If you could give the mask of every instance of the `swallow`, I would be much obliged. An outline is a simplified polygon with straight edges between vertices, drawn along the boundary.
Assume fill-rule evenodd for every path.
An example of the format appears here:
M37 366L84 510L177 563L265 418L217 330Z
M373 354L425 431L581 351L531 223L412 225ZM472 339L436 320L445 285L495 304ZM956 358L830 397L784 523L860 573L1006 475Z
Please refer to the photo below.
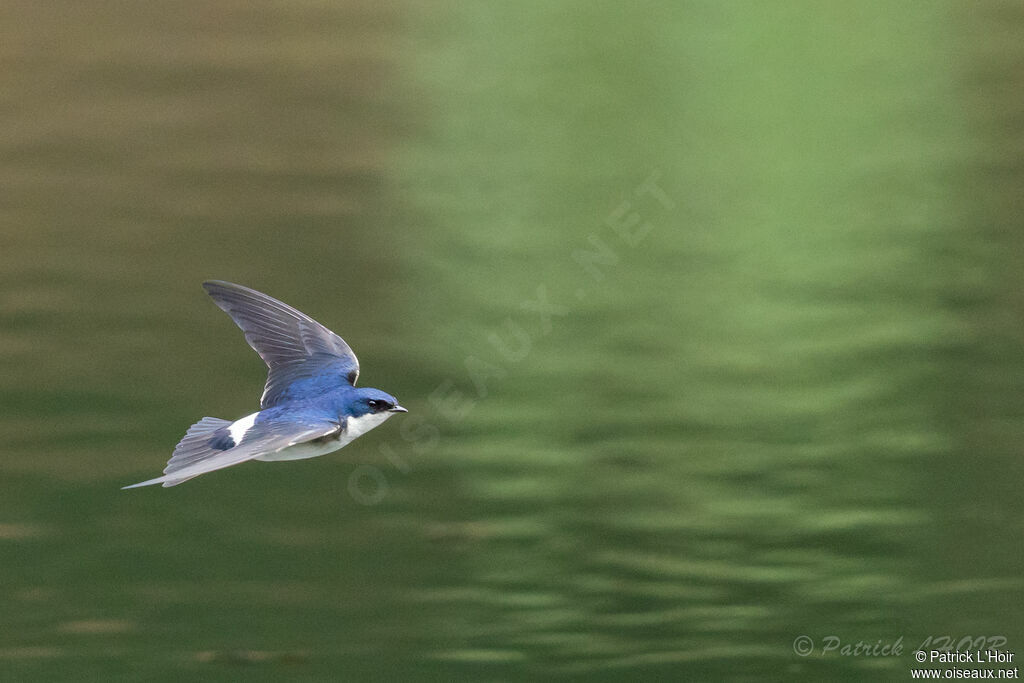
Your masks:
M233 421L206 416L191 426L176 447L161 476L122 488L127 489L158 484L173 487L197 476L253 460L274 461L306 459L334 452L376 427L396 413L408 412L394 397L375 388L355 388L360 370L358 360L349 345L339 336L300 311L265 294L237 284L214 280L202 284L217 306L226 312L243 331L246 340L267 365L268 375L258 411Z

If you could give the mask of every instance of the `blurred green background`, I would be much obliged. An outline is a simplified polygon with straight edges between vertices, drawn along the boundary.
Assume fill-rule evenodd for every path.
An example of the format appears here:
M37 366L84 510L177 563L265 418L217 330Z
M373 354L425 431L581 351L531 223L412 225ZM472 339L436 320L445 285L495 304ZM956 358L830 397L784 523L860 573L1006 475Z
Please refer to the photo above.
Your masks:
M1024 656L1022 519L1024 342L1024 6L1017 2L460 2L8 2L0 10L0 680L517 680L560 675L579 680L909 680L913 649L929 636L1005 636L1007 649ZM362 384L389 390L412 410L327 459L236 467L172 489L117 490L159 473L184 430L203 414L235 419L256 409L264 367L199 286L208 277L241 282L292 303L344 336L362 359ZM902 657L821 655L823 637L905 643ZM808 658L793 653L799 634L819 644Z

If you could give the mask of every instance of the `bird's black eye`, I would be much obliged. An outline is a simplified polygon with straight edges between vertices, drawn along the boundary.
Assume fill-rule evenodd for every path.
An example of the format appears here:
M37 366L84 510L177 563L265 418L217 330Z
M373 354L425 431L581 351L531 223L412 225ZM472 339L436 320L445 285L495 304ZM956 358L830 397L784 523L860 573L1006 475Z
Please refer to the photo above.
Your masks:
M377 400L373 399L372 399L368 401L368 406L372 409L376 410L381 406L381 402Z

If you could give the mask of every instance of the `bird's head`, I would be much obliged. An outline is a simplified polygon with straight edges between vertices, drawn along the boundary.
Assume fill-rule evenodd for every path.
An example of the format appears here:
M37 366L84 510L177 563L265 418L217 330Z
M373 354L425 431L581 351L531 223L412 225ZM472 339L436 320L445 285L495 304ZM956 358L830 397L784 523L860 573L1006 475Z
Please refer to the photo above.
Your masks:
M356 389L350 403L350 409L353 416L358 417L371 414L380 414L384 416L389 413L408 412L405 408L399 405L397 399L382 391L371 388Z

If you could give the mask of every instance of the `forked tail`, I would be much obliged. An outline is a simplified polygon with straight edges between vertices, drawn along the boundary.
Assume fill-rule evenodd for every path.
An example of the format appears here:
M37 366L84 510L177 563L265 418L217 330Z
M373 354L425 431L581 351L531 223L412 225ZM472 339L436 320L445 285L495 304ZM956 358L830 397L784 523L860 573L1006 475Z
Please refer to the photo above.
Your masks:
M211 445L211 441L220 446L215 434L218 430L225 429L233 423L231 421L212 417L205 417L192 425L176 447L164 470L164 476L123 487L128 489L161 483L165 487L177 485L197 475L175 478L174 474L185 468L196 464L224 452L224 448L218 448Z

